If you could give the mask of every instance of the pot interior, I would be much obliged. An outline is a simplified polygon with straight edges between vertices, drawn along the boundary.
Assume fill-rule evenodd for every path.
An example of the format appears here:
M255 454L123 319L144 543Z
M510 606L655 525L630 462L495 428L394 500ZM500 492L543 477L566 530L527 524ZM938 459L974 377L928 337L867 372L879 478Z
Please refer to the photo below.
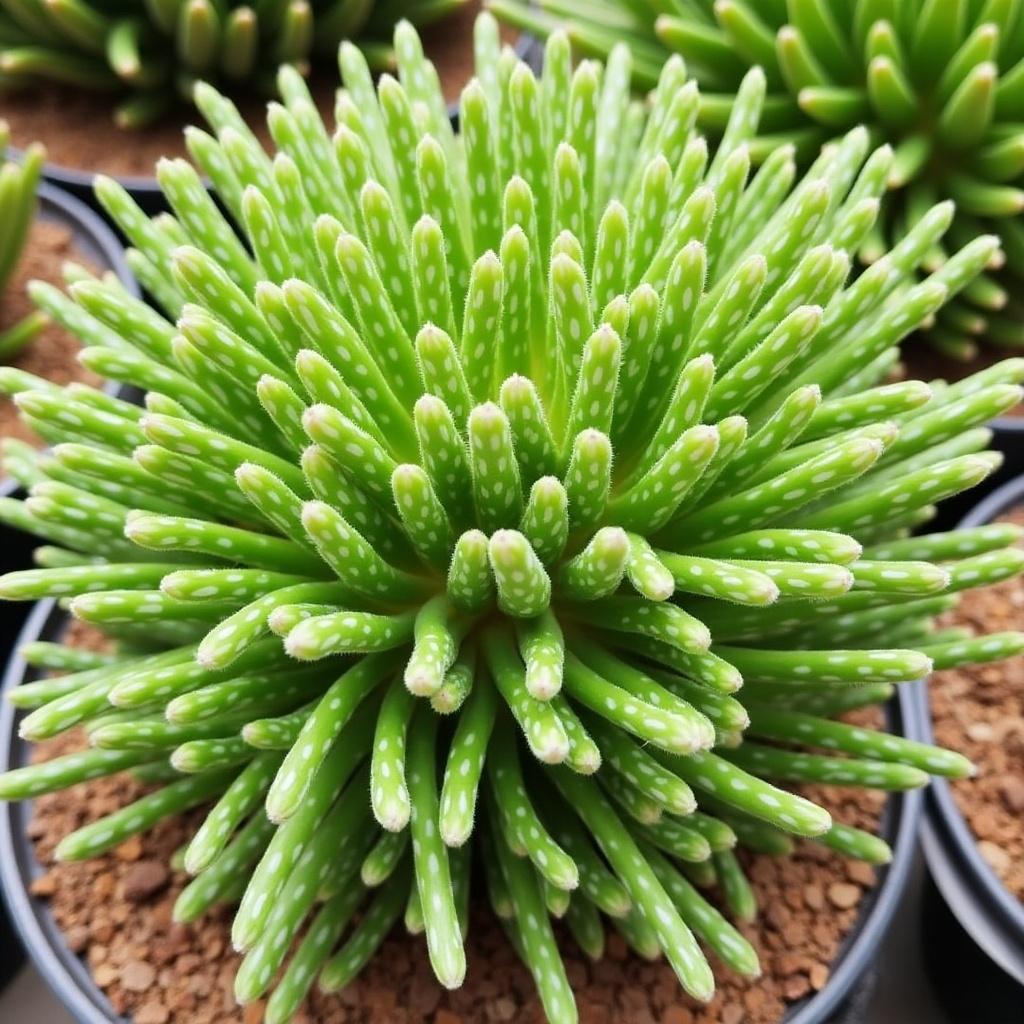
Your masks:
M32 803L0 805L0 880L31 957L52 988L82 1024L102 1024L118 1018L81 959L70 950L45 900L29 895L33 880L44 873L27 832L32 816ZM893 862L879 870L876 884L862 896L857 921L845 936L832 963L828 983L820 991L791 1004L784 1018L785 1024L814 1024L833 1019L863 984L906 885L914 851L922 794L914 791L889 795L880 819L880 832L893 848ZM0 767L15 767L28 763L31 745L17 737L18 712L6 701L0 711ZM19 642L35 639L59 640L67 618L52 602L41 602L33 611ZM922 684L902 687L886 709L886 728L914 736L910 712L911 691ZM16 655L9 662L3 688L7 690L30 678L31 672Z

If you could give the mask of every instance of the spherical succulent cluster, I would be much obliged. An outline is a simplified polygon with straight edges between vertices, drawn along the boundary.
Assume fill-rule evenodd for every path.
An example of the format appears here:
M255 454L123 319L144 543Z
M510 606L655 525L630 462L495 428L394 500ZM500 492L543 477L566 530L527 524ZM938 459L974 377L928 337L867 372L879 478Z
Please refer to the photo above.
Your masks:
M45 156L42 146L34 145L29 148L21 162L8 161L5 156L9 141L9 130L6 122L0 121L0 293L4 292L24 249L37 206L36 192ZM8 361L19 353L32 339L47 321L46 315L37 310L14 324L7 324L0 331L0 362Z
M857 129L827 149L800 181L785 149L751 177L746 141L757 129L765 80L750 73L715 156L695 130L700 94L671 59L648 110L631 103L629 51L572 68L567 37L549 39L542 79L500 47L495 21L486 15L476 24L477 77L463 90L458 138L412 28L396 32L399 77L374 84L359 50L344 45L337 131L329 135L294 69L281 70L282 103L269 112L278 153L268 158L227 99L206 88L198 96L213 133L192 133L193 152L245 236L243 243L186 161L165 161L158 173L172 212L149 220L113 181L100 180L97 195L131 241L133 264L166 318L104 279L33 289L39 303L83 338L82 362L104 376L148 387L145 410L85 388L61 389L8 370L0 376L31 425L55 447L43 456L8 445L8 463L30 497L0 502L0 517L44 537L37 568L0 579L5 598L57 597L118 641L107 655L36 643L23 653L36 666L68 670L14 690L24 737L39 741L84 724L91 748L4 775L0 796L16 800L127 769L157 785L147 797L63 839L58 857L87 858L186 808L214 802L183 856L192 880L174 910L189 921L217 902L239 902L231 938L245 955L235 985L242 1002L270 995L267 1020L287 1021L313 983L332 991L352 980L398 918L424 935L435 974L445 987L461 984L473 849L492 903L533 976L550 1021L577 1019L550 921L560 915L588 955L601 955L605 917L644 955L666 955L687 992L704 1001L715 987L703 947L743 974L758 974L755 950L699 890L717 882L733 915L750 917L754 902L733 845L785 853L796 835L877 864L888 860L887 844L775 783L813 780L893 790L971 771L961 755L842 722L842 711L881 702L931 669L1020 651L1021 634L976 637L931 625L960 590L1007 577L1024 565L1012 526L910 537L942 498L979 482L996 464L983 423L1019 399L1024 362L1010 359L951 387L881 383L903 336L976 275L998 244L989 236L970 243L919 284L914 273L951 221L948 202L927 210L893 249L852 282L849 255L872 228L892 157Z
M332 59L341 40L356 38L371 66L380 71L392 66L393 54L387 41L395 24L403 18L417 24L432 22L462 5L466 0L257 0L247 3L236 0L27 0L0 0L0 72L3 88L30 88L48 80L120 95L114 118L123 127L139 127L168 110L178 98L190 99L196 79L271 88L277 66L288 63L306 71L314 59Z
M927 337L944 352L961 360L974 356L979 336L1001 347L1024 347L1024 120L1024 15L1019 4L994 0L859 0L835 4L824 0L723 0L668 4L601 0L584 5L558 0L541 0L539 11L521 0L491 0L495 13L543 34L564 25L581 51L605 55L623 38L634 48L634 84L645 89L654 84L663 61L673 52L684 56L689 70L705 91L698 125L713 135L722 130L741 79L751 65L763 67L769 87L762 123L765 133L751 144L756 158L770 154L779 144L790 143L811 160L823 141L860 124L869 125L878 140L890 143L895 153L887 184L900 192L887 214L862 243L860 255L869 262L879 257L934 201L954 198L958 211L948 239L954 247L987 230L1000 235L1009 273L980 275L965 290L962 300L945 307ZM939 245L923 261L927 269L938 267L948 252ZM1000 256L989 270L1003 266Z

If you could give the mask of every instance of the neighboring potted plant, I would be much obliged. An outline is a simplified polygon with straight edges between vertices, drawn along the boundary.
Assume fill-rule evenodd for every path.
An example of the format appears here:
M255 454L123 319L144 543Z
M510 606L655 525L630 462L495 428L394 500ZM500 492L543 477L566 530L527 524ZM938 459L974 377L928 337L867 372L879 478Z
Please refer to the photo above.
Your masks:
M756 63L766 71L769 89L761 136L751 144L757 162L783 145L794 145L803 165L814 159L821 144L858 124L870 125L875 137L892 145L895 154L887 184L897 194L860 248L860 257L870 264L900 239L923 210L945 197L956 201L958 211L947 243L955 247L986 230L998 234L1005 253L937 315L926 336L930 347L953 360L971 362L984 342L1000 350L1024 348L1024 133L1024 14L1018 4L914 0L897 4L759 3L754 0L728 0L713 4L674 4L670 8L611 0L585 5L565 0L488 0L489 9L508 22L543 36L557 27L567 31L580 52L606 56L617 42L627 39L634 48L634 84L641 90L653 87L664 59L677 52L708 95L702 103L698 122L709 134L721 134L744 71ZM935 269L949 253L939 245L924 260L925 269ZM923 351L910 376L934 377Z
M40 171L45 157L43 149L38 145L30 148L23 164L5 159L10 134L5 122L0 122L0 174L4 178L0 188L0 220L5 226L5 236L0 254L0 289L10 305L7 290L20 260L35 218ZM35 309L26 314L15 313L12 319L8 310L0 329L0 365L8 363L17 357L39 333L47 322L45 316Z
M70 256L91 261L97 269L125 268L121 252L113 235L91 211L52 188L38 186L44 155L40 146L30 148L21 164L6 159L7 126L0 121L0 221L3 237L0 247L0 312L0 372L20 361L33 366L54 366L69 349L69 340L63 328L51 326L47 317L31 307L23 293L25 275L40 274L58 280L62 263ZM0 529L0 569L5 572L31 564L27 539L6 525ZM0 905L0 989L8 981L23 960L22 950ZM4 652L24 618L17 607L8 605L0 616ZM0 502L9 498L19 487L13 478L0 479ZM5 416L0 438L4 438L13 423ZM67 373L67 367L59 364L58 372Z
M488 893L549 1021L574 1021L575 1001L550 922L562 914L587 951L603 943L602 909L632 946L667 959L690 1000L711 1001L716 986L704 947L743 975L759 971L753 949L730 920L751 913L750 888L721 826L754 847L789 851L794 834L873 865L892 856L882 837L769 780L903 790L972 770L962 755L834 717L941 667L995 659L1024 647L1021 633L965 639L932 632L932 618L963 590L1016 574L1023 560L1013 547L963 560L949 534L906 539L943 498L980 482L998 463L976 428L1020 399L1020 365L1004 363L937 393L919 382L879 385L899 341L976 277L998 248L991 236L970 242L920 283L914 274L951 222L948 203L927 210L885 262L851 282L849 255L873 227L892 157L854 129L794 185L792 154L782 151L748 182L749 149L765 95L761 73L747 75L714 159L693 127L701 98L677 59L668 62L649 108L631 104L629 50L572 69L567 36L551 37L540 81L525 64L500 59L496 25L486 17L477 36L479 77L463 90L458 143L421 55L404 86L385 79L376 93L358 50L342 48L345 99L332 148L322 127L298 121L309 102L301 76L283 69L276 135L289 142L271 161L212 89L204 100L213 129L203 162L244 243L185 162L165 162L159 175L174 216L152 220L109 178L97 195L137 250L132 262L167 318L101 281L76 282L72 297L105 331L86 331L86 360L103 373L149 386L144 414L100 414L74 396L24 391L17 404L54 434L54 472L44 462L23 512L62 552L48 567L3 577L0 594L12 600L60 596L76 618L101 627L119 646L89 659L52 645L32 649L36 665L78 669L16 687L20 737L37 743L83 726L90 748L7 772L0 796L21 800L131 769L157 788L60 840L57 859L83 861L211 801L180 862L194 877L173 908L180 921L237 901L230 940L244 955L233 992L275 1021L289 1020L313 985L334 993L357 975L400 917L424 933L432 971L445 989L461 985L472 852L481 851ZM722 914L690 883L719 881L728 914Z
M982 670L967 668L934 676L919 705L920 726L930 736L948 737L954 729L961 731L978 767L977 776L962 782L936 784L928 795L924 848L938 892L927 908L932 922L940 924L925 947L935 980L948 1006L970 1014L982 1024L1011 1019L1024 998L1024 880L1020 873L1020 851L1024 843L1021 812L1024 799L1024 702L1021 695L1021 664L1019 659ZM963 544L1013 540L1019 544L1024 533L1024 478L1018 476L987 496L961 521ZM998 629L1000 625L1019 622L1024 593L1017 581L1007 579L982 600L974 597L951 617L955 624L977 629ZM953 955L972 965L969 984L955 992L942 973Z
M266 101L275 99L274 72L284 63L312 76L314 100L323 113L333 109L336 72L332 68L340 41L353 40L375 72L403 73L390 39L398 22L430 27L425 40L438 65L449 102L454 100L471 69L471 28L477 0L276 0L252 3L193 0L145 4L88 0L32 0L5 6L3 15L10 21L0 46L0 69L6 114L13 124L15 141L31 136L47 144L52 162L43 169L46 178L89 202L93 175L102 172L114 176L151 212L158 212L161 192L151 173L158 158L180 156L202 141L185 139L182 130L194 116L192 105L195 82L213 82L239 102L246 121L263 133Z
M44 155L39 146L31 148L22 163L6 160L0 172L0 222L4 227L3 251L0 257L0 287L3 293L3 317L0 321L0 396L29 386L98 384L100 378L76 360L79 347L74 330L56 322L36 306L30 292L37 296L53 294L66 276L112 273L130 295L138 292L120 244L111 229L85 205L55 187L38 182ZM0 501L16 514L17 508L10 499L28 479L19 475L22 470L30 473L31 447L45 440L24 423L7 397L0 398ZM0 567L5 572L30 565L30 538L19 531L14 521L0 526ZM7 640L13 638L22 617L9 605L1 617ZM0 124L0 161L6 145L6 126ZM119 387L115 383L106 389L112 397Z

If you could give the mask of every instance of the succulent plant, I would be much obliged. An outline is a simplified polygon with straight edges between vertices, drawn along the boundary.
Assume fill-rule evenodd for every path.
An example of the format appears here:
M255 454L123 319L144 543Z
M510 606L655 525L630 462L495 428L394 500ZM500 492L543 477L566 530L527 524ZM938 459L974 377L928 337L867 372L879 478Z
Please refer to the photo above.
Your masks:
M461 6L466 0L254 0L250 4L233 0L29 0L0 0L0 74L3 88L32 88L44 79L120 96L114 115L120 127L140 127L166 112L178 98L190 99L196 80L220 81L228 85L271 88L277 66L288 63L306 71L315 59L332 59L342 39L356 38L370 65L379 71L393 67L393 53L387 41L395 24L403 18L417 24L428 24Z
M158 168L171 213L149 220L113 180L99 179L97 196L131 241L133 265L165 316L102 280L33 288L37 301L84 339L83 362L104 376L148 387L145 410L83 388L62 390L8 370L0 378L34 428L55 447L45 456L8 444L8 463L30 497L0 502L0 518L42 536L37 568L1 578L6 599L56 597L118 642L104 655L36 642L21 652L32 665L66 671L16 688L23 737L37 742L84 725L90 748L5 774L0 797L18 800L126 769L155 784L150 795L62 840L59 859L91 857L169 815L213 802L182 858L193 878L174 909L187 922L218 902L238 902L231 938L246 955L235 984L240 1001L269 996L267 1020L288 1021L314 982L330 992L351 981L398 919L424 937L440 983L461 984L473 846L492 903L555 1023L577 1017L550 920L561 915L587 955L601 955L605 915L635 949L668 957L687 993L706 1001L715 986L702 946L744 975L758 974L755 950L699 889L718 880L731 914L747 919L756 909L733 846L786 853L797 835L876 864L889 859L886 843L775 783L811 780L898 790L972 770L961 755L839 720L932 669L1019 652L1021 634L975 637L931 625L961 590L1013 575L1024 563L1012 526L910 537L943 497L975 484L996 465L983 423L1019 399L1024 360L1008 360L952 386L882 382L901 338L984 268L998 241L975 239L919 284L913 273L950 225L950 203L929 209L892 250L852 283L848 255L871 229L892 158L859 128L825 150L802 180L784 149L750 179L748 146L763 104L763 76L749 74L715 157L694 129L700 94L677 59L668 61L649 109L630 102L628 49L572 68L567 36L550 37L542 79L501 47L493 18L476 23L477 77L464 89L457 138L412 27L396 30L399 77L374 85L359 50L343 45L337 131L329 135L294 69L280 71L282 101L268 115L278 153L265 155L228 100L206 87L197 96L213 132L190 132L191 151L245 237L241 240L185 160Z
M1024 347L1024 101L1024 16L1018 3L1001 0L858 0L836 4L823 0L694 0L601 0L583 5L559 0L541 0L539 10L521 0L490 0L494 12L510 21L543 34L563 25L581 51L605 56L623 38L634 47L634 84L650 88L669 53L679 53L706 93L697 121L712 136L723 131L740 80L751 65L762 66L769 84L760 137L750 142L755 163L783 144L793 144L805 160L812 159L823 141L863 123L895 149L887 184L900 195L861 245L860 256L869 263L879 257L937 200L952 198L959 209L947 242L954 248L989 230L1000 236L1008 272L981 274L966 288L961 300L943 309L927 336L941 351L960 360L974 357L979 337L1008 349ZM947 252L938 244L923 263L928 270L940 265ZM989 271L998 271L1005 260L996 256Z
M37 207L36 192L45 156L44 150L38 145L31 146L20 163L5 158L9 141L9 129L7 123L0 120L0 293L5 291L24 249ZM17 322L0 330L0 362L6 362L13 358L37 335L48 319L42 311L34 311Z

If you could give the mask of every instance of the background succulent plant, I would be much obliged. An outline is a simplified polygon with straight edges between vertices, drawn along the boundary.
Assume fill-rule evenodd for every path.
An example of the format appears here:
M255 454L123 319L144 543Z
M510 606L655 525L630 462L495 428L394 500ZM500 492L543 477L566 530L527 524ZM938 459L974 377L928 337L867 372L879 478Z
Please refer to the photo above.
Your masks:
M296 71L284 68L269 123L280 150L268 158L227 100L208 88L197 94L213 133L191 132L190 146L252 247L241 242L186 161L164 162L158 173L173 214L149 220L115 182L101 179L96 192L133 244L132 261L167 318L105 281L79 279L71 295L37 284L35 298L87 342L81 359L107 378L148 386L145 410L87 390L65 391L7 370L0 380L53 451L41 457L9 444L8 463L31 496L0 503L0 517L44 537L36 568L0 580L5 598L57 597L119 642L111 655L36 643L23 652L32 664L68 671L16 689L23 736L39 741L84 724L91 749L6 774L0 797L18 799L126 769L158 784L149 796L63 840L60 858L87 858L187 807L215 802L183 856L193 880L174 911L188 921L219 901L239 902L231 937L245 956L235 987L243 1002L273 991L266 1018L287 1021L314 982L331 991L352 980L397 919L424 936L441 983L460 985L474 844L492 905L534 978L550 1021L577 1016L550 925L560 915L588 955L600 956L606 915L636 949L666 954L687 993L707 1000L714 984L702 945L740 973L757 974L757 954L698 888L719 881L734 916L756 911L733 845L785 853L795 834L877 864L889 859L887 844L774 783L809 779L900 790L971 769L961 755L840 722L842 711L887 700L894 686L941 667L1020 651L1021 634L978 637L931 626L960 590L1015 574L1024 562L1013 527L909 537L943 497L976 483L997 464L982 423L1019 399L1024 361L1009 360L951 387L880 383L902 337L975 276L999 243L975 239L919 284L913 273L950 224L950 204L935 205L875 267L851 283L848 255L871 229L892 157L854 129L797 180L791 151L781 150L747 180L765 80L749 73L715 157L694 129L700 98L678 58L668 62L649 110L629 100L629 51L572 69L567 36L551 36L541 79L499 45L496 23L486 15L476 25L477 78L463 92L458 140L411 26L396 30L399 77L374 86L359 50L343 45L337 131L327 134Z
M466 0L254 0L250 4L231 0L21 0L0 0L0 87L30 88L47 79L120 95L114 117L123 128L142 125L168 110L178 97L189 99L196 79L270 89L277 66L290 63L306 71L316 57L332 59L341 40L355 38L373 69L383 70L394 66L388 41L394 25L403 18L420 25L441 18L463 4Z
M9 141L9 132L7 123L0 121L0 295L4 292L23 252L37 207L36 192L45 156L42 147L35 145L29 148L21 162L9 161L5 156ZM37 310L0 331L0 363L13 358L29 343L47 321L45 314Z
M764 69L769 87L759 139L752 141L752 153L758 161L783 144L793 144L805 160L812 159L823 141L862 123L895 149L887 184L900 194L865 240L860 255L869 262L879 257L935 200L953 198L958 209L947 243L955 247L986 231L1000 235L1008 273L978 275L958 301L945 307L927 337L945 353L962 360L974 356L978 337L1008 348L1024 347L1024 134L1024 21L1020 4L1003 0L858 0L836 4L821 0L692 0L601 0L583 5L557 0L541 0L538 10L519 0L490 0L495 13L542 34L563 25L581 52L605 55L623 38L634 48L634 83L645 90L654 84L663 61L673 52L681 54L705 93L698 121L703 130L716 136L725 126L733 97L746 70L755 63ZM947 254L937 245L923 264L934 270ZM989 270L997 271L1004 261L998 257Z

